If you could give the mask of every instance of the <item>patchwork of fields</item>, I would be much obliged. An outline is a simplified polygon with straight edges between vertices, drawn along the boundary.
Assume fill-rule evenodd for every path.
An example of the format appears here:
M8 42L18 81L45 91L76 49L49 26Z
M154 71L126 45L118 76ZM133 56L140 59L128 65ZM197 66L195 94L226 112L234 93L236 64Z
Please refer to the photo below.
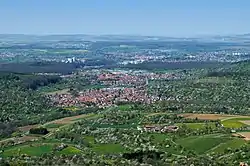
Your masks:
M230 134L210 134L204 135L190 136L183 138L177 138L174 143L179 145L186 149L190 150L197 154L215 153L219 153L223 152L229 148L234 149L240 148L243 144L244 146L249 139L250 141L250 132L247 131L243 132L236 132L233 136ZM60 151L54 151L54 148L63 142L55 139L46 139L45 141L41 139L43 137L35 137L27 135L16 139L20 139L24 143L14 146L3 149L3 151L0 155L2 157L14 156L18 155L23 154L31 156L40 156L47 153L55 153L55 155L62 155L60 154L71 155L80 153L84 153L79 149L78 150L77 145L71 143L65 142L67 147ZM237 130L237 129L248 126L250 121L250 116L227 115L215 114L181 114L178 116L183 116L184 118L191 119L215 120L219 120L224 127ZM95 138L93 136L89 136L83 135L82 139L89 145L94 152L102 154L109 154L121 152L121 153L126 152L125 147L122 146L124 145L107 143L100 144L95 142ZM41 125L53 131L49 134L53 134L56 130L84 119L90 118L94 119L99 116L95 114L86 114L77 116L64 118ZM210 122L208 123L179 123L180 126L184 124L189 128L193 130L202 129L208 127L212 128L216 128L215 122ZM152 133L148 135L150 135L155 142L163 142L167 139L169 139L169 135L165 133L158 133L152 134ZM21 131L26 132L34 126L28 126L20 128ZM147 117L157 115L166 115L166 113L156 113L144 115ZM129 110L129 105L124 105L126 106L121 106L121 110L125 111ZM130 128L132 125L124 125L123 129L124 128ZM174 151L172 152L178 155L179 151ZM105 127L113 127L108 125ZM46 136L43 138L47 138ZM31 142L29 141L34 140Z

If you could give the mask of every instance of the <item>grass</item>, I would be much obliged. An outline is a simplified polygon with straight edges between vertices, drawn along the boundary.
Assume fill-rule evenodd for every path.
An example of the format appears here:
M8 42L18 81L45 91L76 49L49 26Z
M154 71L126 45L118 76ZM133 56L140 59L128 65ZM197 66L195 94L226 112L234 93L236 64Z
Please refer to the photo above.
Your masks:
M230 119L229 119L222 121L222 125L223 123L224 127L231 128L240 128L246 126L247 126L247 125L239 121L250 120L250 118L232 118Z
M228 148L235 149L239 148L247 142L242 139L238 138L234 138L230 140L225 142L226 143L222 143L220 144L215 148L211 151L213 152L222 153Z
M119 105L118 108L119 110L124 111L130 111L131 109L131 105L129 104L125 104L123 105Z
M74 147L70 146L66 148L59 152L58 153L58 154L71 155L80 154L82 151Z
M92 136L86 136L83 138L87 141L92 145L92 150L98 153L105 154L113 154L125 152L125 151L124 147L119 144L95 144L94 137Z
M153 133L149 134L149 136L153 136L153 138L154 142L159 143L160 142L164 142L166 138L170 137L167 135L169 134L156 133Z
M95 138L92 136L86 136L83 138L91 144L94 144L95 142Z
M192 150L198 154L202 154L208 151L217 146L223 142L227 141L231 138L230 137L226 137L223 135L206 135L204 136L193 136L178 140L177 139L177 143L181 145L187 149L188 149Z
M2 155L3 157L14 156L18 156L20 154L26 154L30 156L40 156L47 153L51 152L53 148L53 144L32 144L32 146L30 145L16 146L11 148L4 151Z
M94 144L93 151L94 151L98 153L105 154L115 154L125 152L125 149L119 144L96 144L95 146Z
M180 126L184 124L189 128L194 129L201 129L206 127L206 123L180 123L176 125L179 126ZM210 127L215 128L215 126L216 128L215 123L207 123L207 126Z

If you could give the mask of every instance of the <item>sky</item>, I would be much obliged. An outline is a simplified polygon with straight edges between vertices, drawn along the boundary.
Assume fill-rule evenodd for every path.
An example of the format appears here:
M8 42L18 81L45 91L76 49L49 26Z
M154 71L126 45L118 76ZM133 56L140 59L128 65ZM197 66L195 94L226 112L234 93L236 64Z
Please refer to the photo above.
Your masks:
M134 35L171 36L180 36L215 35L242 34L250 32L250 0L0 0L0 34L36 34L40 35L51 34L80 34L101 35L105 34Z

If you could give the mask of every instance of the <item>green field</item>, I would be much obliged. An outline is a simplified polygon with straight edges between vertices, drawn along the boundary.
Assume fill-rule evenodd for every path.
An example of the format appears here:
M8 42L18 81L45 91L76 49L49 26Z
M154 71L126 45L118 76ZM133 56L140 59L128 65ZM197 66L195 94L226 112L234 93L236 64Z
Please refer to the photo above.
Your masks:
M168 137L169 139L169 135L168 134L156 133L150 133L152 134L148 134L153 137L154 142L158 143L161 142L165 141Z
M98 153L107 154L114 154L122 152L125 152L125 150L121 145L117 144L95 144L93 148L93 152L94 151Z
M21 154L26 154L30 156L40 156L47 153L51 152L53 149L53 144L47 144L43 143L45 144L34 144L19 146L15 146L5 150L2 155L3 157L12 156L17 156Z
M124 105L120 105L119 104L118 109L122 111L127 111L131 110L131 105L130 104L126 104Z
M247 126L247 125L239 121L250 120L250 118L233 118L231 119L223 120L222 123L224 126L224 127L231 128L238 128L242 127Z
M66 148L59 152L57 153L60 154L69 155L73 155L81 153L81 150L78 149L74 147L70 146Z
M227 148L234 149L240 148L240 147L246 143L246 141L242 139L238 138L231 138L233 139L226 141L224 144L224 142L220 144L216 147L214 149L213 148L211 152L223 153Z
M189 128L194 129L201 129L207 127L205 126L209 127L214 128L216 127L215 124L216 123L206 123L208 124L204 123L180 123L176 125L180 126L185 125Z
M182 139L181 139L176 142L182 146L187 149L192 150L197 153L200 154L202 154L217 146L223 142L230 140L230 137L224 135L220 135L212 134L213 135L196 136L192 136Z

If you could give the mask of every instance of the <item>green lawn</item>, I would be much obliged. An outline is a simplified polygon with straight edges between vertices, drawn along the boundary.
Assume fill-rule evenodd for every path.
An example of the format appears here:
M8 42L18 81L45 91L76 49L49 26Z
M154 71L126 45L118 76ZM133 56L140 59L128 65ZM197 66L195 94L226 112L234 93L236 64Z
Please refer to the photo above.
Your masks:
M95 144L94 137L92 136L85 136L84 139L89 142L92 146L92 150L98 153L105 154L112 154L125 152L124 146L123 148L120 144Z
M85 139L88 143L93 144L95 143L95 138L92 136L84 136L84 141Z
M246 141L242 139L238 138L232 138L232 140L229 140L224 143L222 143L212 150L212 152L222 153L228 148L235 149L239 148L246 143Z
M206 123L180 123L176 125L180 126L184 124L189 128L194 129L201 129L206 127ZM208 127L210 127L215 128L215 126L216 128L215 123L207 123Z
M129 111L131 109L131 105L129 104L125 104L123 105L119 105L118 108L119 110L124 111Z
M82 151L74 147L70 146L66 148L59 152L58 153L58 154L71 155L80 154L81 152Z
M250 120L250 118L232 118L234 119L229 119L222 121L222 125L223 123L224 127L231 128L238 128L242 127L247 126L247 125L239 121Z
M53 148L53 144L33 144L31 145L27 145L19 146L15 147L15 146L11 148L4 151L2 155L3 157L14 156L18 156L20 154L26 154L30 156L41 156L43 154L51 152Z
M225 137L222 135L207 135L203 136L193 136L178 140L177 139L177 143L181 145L187 149L193 150L195 152L199 154L206 153L204 152L208 151L213 148L224 142L229 140L231 138L229 137Z
M92 150L98 153L105 154L115 154L125 152L125 149L119 144L95 144L92 149L94 149Z
M156 133L152 133L148 135L151 136L152 136L155 143L156 142L157 143L165 141L165 139L169 138L169 135L168 134Z

